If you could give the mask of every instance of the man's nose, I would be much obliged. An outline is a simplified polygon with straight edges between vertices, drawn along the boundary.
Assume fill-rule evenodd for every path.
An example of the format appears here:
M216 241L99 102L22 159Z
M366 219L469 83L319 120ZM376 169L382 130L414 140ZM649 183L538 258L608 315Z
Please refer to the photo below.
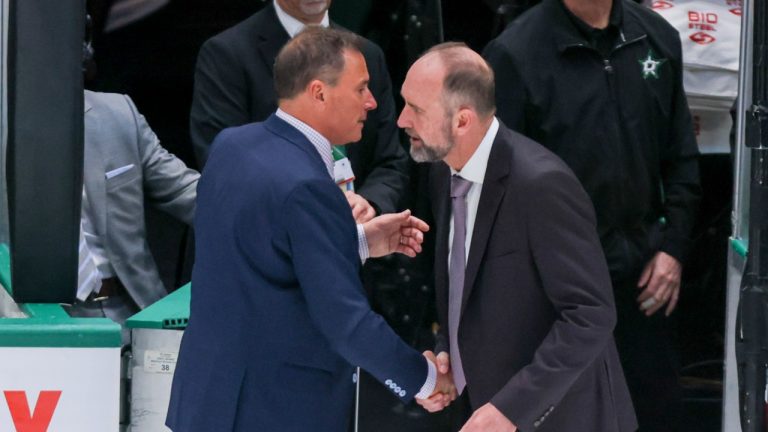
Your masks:
M376 109L377 105L377 103L370 90L366 90L367 98L365 105L366 112L367 111L368 111Z

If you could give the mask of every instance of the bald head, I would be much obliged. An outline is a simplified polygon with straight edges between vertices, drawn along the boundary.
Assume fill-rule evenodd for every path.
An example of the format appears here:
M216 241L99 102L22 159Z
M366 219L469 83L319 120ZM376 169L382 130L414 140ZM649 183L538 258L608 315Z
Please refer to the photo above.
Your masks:
M449 42L434 46L429 50L414 64L413 68L422 67L442 76L442 95L447 110L452 111L462 107L471 107L480 118L487 118L495 114L495 88L494 75L492 69L480 55L462 43Z

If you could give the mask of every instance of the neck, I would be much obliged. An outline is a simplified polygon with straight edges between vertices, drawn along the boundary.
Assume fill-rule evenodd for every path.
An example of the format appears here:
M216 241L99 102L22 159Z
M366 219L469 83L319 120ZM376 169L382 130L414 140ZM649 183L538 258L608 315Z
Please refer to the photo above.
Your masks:
M306 124L325 137L327 137L317 117L311 107L308 107L305 102L300 99L293 99L289 100L279 100L279 108L286 113L292 116Z
M305 14L300 10L293 8L286 4L281 0L277 0L276 2L279 7L286 13L297 20L301 22L305 25L319 25L322 21L325 16L325 9L322 13L310 15Z
M452 150L445 158L445 162L456 171L461 171L474 154L488 131L492 122L494 117L493 116L482 122L478 127L474 128L464 136L456 137L456 142Z
M593 28L602 29L608 27L613 0L562 0L566 7L575 15Z

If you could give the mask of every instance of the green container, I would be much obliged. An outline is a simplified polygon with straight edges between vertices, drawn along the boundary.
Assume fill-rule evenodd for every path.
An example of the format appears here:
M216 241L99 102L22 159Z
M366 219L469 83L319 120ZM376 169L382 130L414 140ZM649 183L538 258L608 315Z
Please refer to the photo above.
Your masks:
M27 316L23 318L0 318L0 347L47 347L62 348L66 347L77 348L121 347L121 330L119 325L106 318L71 318L59 304L31 304L20 304L19 308ZM10 255L7 245L0 243L0 282L11 294Z
M167 296L146 308L133 316L126 321L126 327L133 329L173 329L182 330L186 328L188 321L190 310L190 305L191 283L188 283Z

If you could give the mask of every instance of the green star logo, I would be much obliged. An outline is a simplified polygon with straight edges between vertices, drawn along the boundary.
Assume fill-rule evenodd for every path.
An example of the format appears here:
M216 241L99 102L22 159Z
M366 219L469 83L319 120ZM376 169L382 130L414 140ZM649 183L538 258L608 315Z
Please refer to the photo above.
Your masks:
M660 66L668 60L664 59L654 58L654 54L652 50L649 49L647 57L643 59L638 59L638 63L641 65L643 78L647 80L649 78L659 79L658 71Z

